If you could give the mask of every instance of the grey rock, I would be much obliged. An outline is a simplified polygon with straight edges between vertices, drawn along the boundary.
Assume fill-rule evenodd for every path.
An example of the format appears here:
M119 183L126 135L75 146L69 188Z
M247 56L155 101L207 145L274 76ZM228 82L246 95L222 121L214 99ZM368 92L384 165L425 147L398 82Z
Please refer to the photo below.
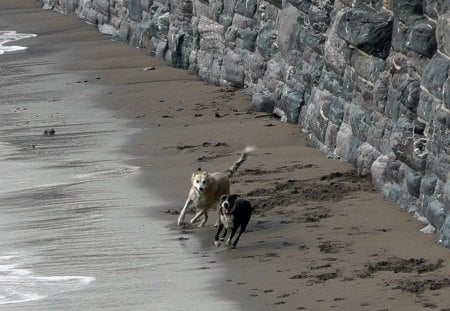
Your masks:
M422 20L415 22L407 34L407 39L406 46L410 49L420 54L430 58L435 54L437 47L437 43L435 33L434 24L427 20Z
M437 228L441 228L446 220L446 212L445 212L443 204L438 200L434 200L428 207L425 212L425 215L432 225Z
M375 161L381 154L381 153L372 146L366 142L357 148L356 165L357 171L360 176L366 176L370 175L372 165Z
M422 76L422 85L433 95L437 98L443 100L443 87L448 79L450 66L450 61L446 58L436 53L426 67Z
M440 230L440 234L439 243L446 247L450 247L450 215L448 216L447 216Z
M280 22L277 30L278 34L277 41L278 47L285 59L289 60L291 57L291 52L293 47L295 43L295 39L297 32L297 24L298 12L294 7L289 7L282 11L279 15Z
M358 141L352 132L350 124L342 123L336 137L336 145L335 154L341 158L349 162L354 163L356 156L356 152L358 145Z
M436 31L436 36L438 48L444 53L448 56L450 56L450 36L448 35L450 32L450 12L445 13L447 14L440 15L438 21Z
M266 23L260 31L256 41L257 49L258 53L267 59L271 57L278 50L277 41L277 33L274 29L272 23Z
M273 112L275 106L275 102L273 94L268 91L264 91L266 92L254 93L252 96L252 105L251 110L262 112L271 113Z
M235 12L241 15L245 16L252 19L256 11L257 5L257 0L249 0L241 1L243 0L238 0L236 3L235 8Z
M310 26L315 30L319 32L324 33L326 32L331 22L331 19L329 13L323 8L319 7L315 5L311 5L308 12Z
M394 14L397 19L404 23L409 23L413 19L423 15L423 0L397 0L392 2L392 10Z
M373 163L370 170L372 178L372 181L376 190L383 194L384 196L388 196L390 186L391 184L388 179L388 163L393 159L386 155L380 155Z
M371 55L385 59L389 54L392 35L393 20L388 14L377 14L359 9L348 9L343 15L338 25L337 34L342 38L350 43L354 46Z
M244 69L241 56L239 54L235 53L228 49L223 59L223 66L224 70L223 79L227 80L232 85L236 87L242 87L244 82Z
M98 0L94 2L94 9L98 12L106 16L109 16L110 12L110 1L108 0Z
M420 189L421 181L422 177L421 174L416 171L409 169L406 175L406 182L408 191L411 195L412 196L418 198L420 197Z

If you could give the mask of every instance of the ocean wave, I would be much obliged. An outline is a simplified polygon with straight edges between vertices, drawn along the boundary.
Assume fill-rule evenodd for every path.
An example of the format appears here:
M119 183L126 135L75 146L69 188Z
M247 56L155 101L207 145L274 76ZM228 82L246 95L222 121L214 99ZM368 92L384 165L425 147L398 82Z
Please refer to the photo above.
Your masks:
M4 44L15 41L23 39L38 36L35 34L30 34L18 33L15 31L0 31L0 55L1 55L7 52L11 52L23 50L27 49L27 47L23 46L5 46Z
M33 261L29 258L27 259L17 255L2 255L0 258L0 305L7 304L20 303L29 301L45 299L47 297L64 292L78 290L91 284L95 279L94 277L84 276L36 276L31 269L21 268L21 261Z

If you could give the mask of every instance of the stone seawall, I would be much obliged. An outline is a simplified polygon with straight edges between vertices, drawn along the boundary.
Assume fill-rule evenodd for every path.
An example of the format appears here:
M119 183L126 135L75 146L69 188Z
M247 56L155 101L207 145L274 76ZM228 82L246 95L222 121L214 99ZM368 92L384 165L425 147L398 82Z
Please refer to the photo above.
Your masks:
M385 196L395 201L406 210L421 217L431 231L435 230L440 243L450 248L450 13L448 0L311 0L53 0L40 0L45 8L54 9L66 14L75 14L89 22L98 25L100 31L108 33L116 40L147 49L174 66L188 69L210 83L246 88L251 95L254 109L276 114L284 121L296 124L309 135L311 142L325 154L353 163L361 175L371 175L376 188Z

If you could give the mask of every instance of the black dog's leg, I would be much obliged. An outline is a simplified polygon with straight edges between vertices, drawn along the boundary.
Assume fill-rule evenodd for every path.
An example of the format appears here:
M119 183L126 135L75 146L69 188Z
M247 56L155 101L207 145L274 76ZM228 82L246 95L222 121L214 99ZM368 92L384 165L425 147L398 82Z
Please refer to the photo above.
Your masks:
M228 230L225 226L224 228L224 232L220 238L220 241L224 241L226 236L228 232Z
M220 233L224 227L225 226L221 223L220 222L215 236L215 243L216 247L220 246L220 244L219 237ZM226 228L225 231L226 233Z
M242 224L240 228L239 233L234 241L235 242L232 242L231 246L232 248L236 248L236 247L241 235L245 232L247 224Z
M231 231L230 237L227 239L226 243L227 245L231 245L231 242L237 230L237 228L238 227L234 226Z

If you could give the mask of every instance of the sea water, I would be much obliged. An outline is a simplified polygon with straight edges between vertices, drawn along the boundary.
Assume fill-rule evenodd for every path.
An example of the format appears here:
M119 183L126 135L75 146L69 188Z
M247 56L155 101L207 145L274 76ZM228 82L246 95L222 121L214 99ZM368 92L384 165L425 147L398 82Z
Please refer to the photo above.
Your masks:
M0 83L0 310L211 310L238 310L236 303L219 298L214 291L212 282L223 273L219 268L205 272L202 268L210 259L210 249L201 249L195 239L179 239L179 232L168 230L166 222L151 216L168 203L137 182L141 168L129 164L132 158L119 151L137 130L130 128L126 122L118 120L110 111L96 107L91 95L102 91L99 87L83 88L83 95L65 91L67 80L74 79L60 72L56 75L39 75L54 69L42 66L46 59L32 60L25 49L15 49L17 54L2 63L2 72L9 72ZM13 34L19 39L26 37L11 31L0 33L0 42L10 41ZM26 59L26 68L16 65ZM51 129L56 130L54 135L44 134Z
M12 31L6 30L8 31L0 31L0 55L1 55L7 52L12 52L24 50L28 47L23 46L7 45L4 45L18 40L37 36L34 34L29 34L17 33L16 31Z

